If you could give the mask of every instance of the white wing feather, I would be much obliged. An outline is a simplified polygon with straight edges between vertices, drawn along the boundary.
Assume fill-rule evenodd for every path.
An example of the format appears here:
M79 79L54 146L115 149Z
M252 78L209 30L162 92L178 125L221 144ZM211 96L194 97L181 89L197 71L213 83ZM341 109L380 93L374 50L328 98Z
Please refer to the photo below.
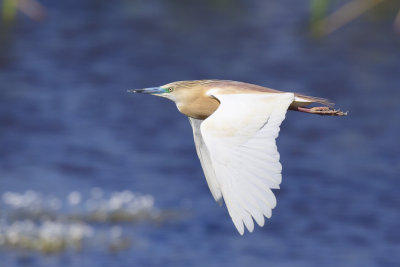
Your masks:
M211 94L221 102L220 106L212 115L202 122L191 120L194 131L196 146L210 190L217 201L221 199L221 192L233 222L240 234L244 234L244 225L251 233L254 228L253 218L260 226L264 226L264 217L271 218L271 210L276 206L276 198L270 189L278 189L281 182L281 166L275 140L279 133L280 125L284 119L288 108L294 99L294 93L242 94L221 94L217 92ZM200 126L201 136L197 130Z
M221 191L219 187L211 161L208 149L204 143L200 130L200 125L204 121L188 117L193 130L193 135L197 153L199 158L210 190L215 200L222 206L222 196Z

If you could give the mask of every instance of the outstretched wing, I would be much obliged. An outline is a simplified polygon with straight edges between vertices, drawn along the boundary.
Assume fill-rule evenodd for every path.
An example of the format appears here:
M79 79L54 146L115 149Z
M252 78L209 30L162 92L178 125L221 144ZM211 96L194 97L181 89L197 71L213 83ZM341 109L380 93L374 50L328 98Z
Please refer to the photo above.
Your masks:
M218 199L221 193L233 222L240 234L244 234L244 224L251 233L254 228L253 218L260 226L264 226L264 216L270 218L272 209L276 206L276 198L270 189L278 189L281 182L281 166L275 140L279 133L280 125L284 119L288 108L295 98L293 93L232 94L220 94L216 91L210 94L221 102L218 109L200 125L201 137L196 137L197 134L195 130L195 139L201 141L196 141L196 146L206 177L214 198Z

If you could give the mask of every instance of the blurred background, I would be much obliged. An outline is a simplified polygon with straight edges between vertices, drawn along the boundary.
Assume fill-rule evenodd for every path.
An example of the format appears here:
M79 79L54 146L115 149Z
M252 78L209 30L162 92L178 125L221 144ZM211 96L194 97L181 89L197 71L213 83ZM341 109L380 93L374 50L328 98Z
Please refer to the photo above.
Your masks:
M400 2L396 0L300 0L295 1L217 0L123 0L119 1L89 0L54 1L46 0L0 0L0 266L342 266L400 266L400 138ZM350 112L348 117L323 117L289 111L277 141L283 167L282 190L275 190L279 204L264 227L242 237L236 231L225 207L220 208L214 201L208 189L194 148L191 129L186 117L180 114L173 103L161 98L126 93L126 89L156 86L178 80L211 79L237 80L330 99L342 110Z

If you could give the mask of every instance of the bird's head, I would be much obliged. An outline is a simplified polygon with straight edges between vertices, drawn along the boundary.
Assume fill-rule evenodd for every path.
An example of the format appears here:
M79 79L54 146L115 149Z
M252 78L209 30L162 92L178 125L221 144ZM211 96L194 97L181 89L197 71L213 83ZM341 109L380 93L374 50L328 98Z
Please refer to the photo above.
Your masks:
M167 98L175 102L179 111L187 116L198 119L204 119L211 115L219 106L219 101L207 94L207 91L215 85L219 81L215 80L194 80L192 81L181 81L169 83L161 86L142 89L138 89L128 90L128 92L150 94Z
M150 94L162 97L167 98L173 101L179 106L186 103L190 102L201 97L205 97L210 84L216 82L216 80L194 80L192 81L179 81L166 84L158 87L154 87L141 89L136 89L128 90L128 92Z

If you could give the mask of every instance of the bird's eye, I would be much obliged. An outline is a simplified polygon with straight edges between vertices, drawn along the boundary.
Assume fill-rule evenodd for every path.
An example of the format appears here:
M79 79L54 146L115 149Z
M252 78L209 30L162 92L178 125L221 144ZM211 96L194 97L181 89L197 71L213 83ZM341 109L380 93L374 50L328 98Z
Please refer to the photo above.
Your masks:
M167 89L170 94L174 89L173 87L172 87L170 87Z

